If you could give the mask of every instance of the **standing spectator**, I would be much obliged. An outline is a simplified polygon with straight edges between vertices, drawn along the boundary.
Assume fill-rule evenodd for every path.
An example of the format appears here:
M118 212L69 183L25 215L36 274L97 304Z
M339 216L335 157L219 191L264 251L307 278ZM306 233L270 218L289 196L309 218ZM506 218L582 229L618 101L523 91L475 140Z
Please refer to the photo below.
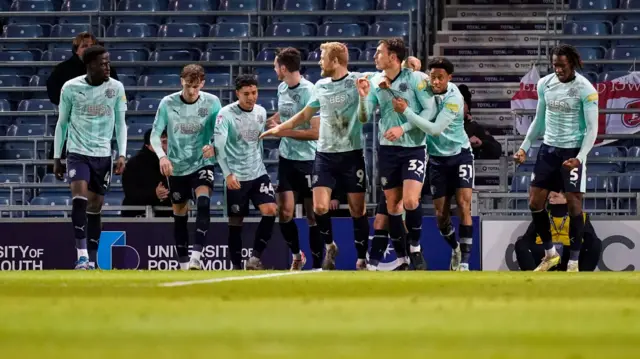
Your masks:
M471 93L466 85L460 85L458 87L464 99L465 104L464 107L464 127L473 150L474 158L482 160L499 159L502 153L502 149L501 145L484 127L473 120L470 110L472 94Z
M128 162L122 177L122 183L125 195L123 202L123 206L156 206L171 207L167 179L161 174L160 169L159 160L150 142L151 129L144 134L144 145ZM144 216L145 211L122 211L122 217L131 217ZM166 131L162 133L161 140L163 150L167 151L167 135ZM168 211L158 211L154 214L158 217L170 217L172 212Z

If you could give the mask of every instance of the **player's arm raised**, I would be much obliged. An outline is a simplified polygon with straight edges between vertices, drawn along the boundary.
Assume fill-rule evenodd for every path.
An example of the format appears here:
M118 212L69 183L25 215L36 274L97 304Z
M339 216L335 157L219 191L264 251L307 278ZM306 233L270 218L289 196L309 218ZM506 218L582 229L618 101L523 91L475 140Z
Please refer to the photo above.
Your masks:
M371 82L370 82L372 75L365 77L357 79L357 84L359 96L358 118L361 123L365 123L369 121L378 103L376 95L371 91Z
M411 79L412 79L412 88L417 99L423 109L419 115L424 118L432 119L435 115L437 111L436 103L433 94L428 89L427 75L419 71L421 64L420 60L414 57L409 57L406 61L411 60L413 65L418 65L418 70L414 69ZM411 122L408 121L401 125L403 133L410 131L417 127ZM408 63L406 67L412 68ZM416 60L418 64L415 63Z
M114 116L115 116L115 133L119 156L116 165L115 173L119 175L123 173L125 165L126 152L127 148L127 128L125 118L125 114L127 110L127 101L124 89L121 85L120 88L120 92L118 98Z
M427 108L424 108L419 115L415 114L407 105L403 113L408 121L426 133L433 136L439 136L451 123L455 119L459 116L464 107L464 101L461 95L455 94L448 94L443 100L444 102L442 110L438 112L434 122L430 122L430 117L433 115L435 104ZM398 107L396 103L402 101L394 99L394 108Z
M60 102L58 110L59 114L58 121L56 125L54 137L54 174L59 180L63 180L65 169L61 162L61 157L64 144L67 137L68 124L72 110L72 104L69 97L71 91L63 86L61 93Z
M225 177L228 189L240 189L240 185L235 176L231 171L228 162L228 158L226 152L226 147L229 129L229 122L223 113L222 113L217 116L214 134L214 141L217 161Z
M150 138L150 143L156 154L160 160L160 167L161 173L165 176L172 176L173 167L170 161L167 157L167 155L162 148L161 135L167 126L168 118L166 108L166 101L164 98L160 103L157 110L155 119L152 128L152 132Z
M319 103L317 107L312 107L315 103L310 103L302 110L292 117L287 121L276 126L262 133L260 136L261 139L265 137L278 135L279 132L285 130L291 130L300 125L311 120L319 107Z
M311 127L307 129L300 129L282 130L277 133L277 137L287 137L298 140L307 141L313 141L318 140L319 136L319 132L320 116L314 116L310 121Z
M539 138L544 133L546 125L546 103L544 95L544 87L543 78L537 83L538 101L535 116L519 149L514 155L514 160L519 164L524 162L526 158L526 153L530 148L533 142Z
M589 93L584 96L582 100L583 111L586 127L586 131L582 141L580 151L576 157L580 162L581 164L585 162L588 154L594 146L598 132L598 118L599 114L598 99L598 94L595 88L591 87Z

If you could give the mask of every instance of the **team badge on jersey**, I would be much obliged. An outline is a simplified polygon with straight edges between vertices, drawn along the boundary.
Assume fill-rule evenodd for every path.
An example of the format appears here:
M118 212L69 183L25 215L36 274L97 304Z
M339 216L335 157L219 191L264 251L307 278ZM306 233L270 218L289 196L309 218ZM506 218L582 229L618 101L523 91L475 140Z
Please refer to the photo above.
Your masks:
M198 111L198 115L201 117L206 117L209 113L209 109L207 108L199 108Z
M399 90L402 92L406 92L408 90L408 86L407 83L401 83L399 86Z
M263 124L264 123L266 119L262 115L258 115L260 116L257 116L257 119L260 124Z
M298 103L300 102L300 95L298 94L293 94L292 97L293 100Z
M111 88L107 88L105 92L105 96L110 99L114 97L115 97L116 93L115 89Z
M417 89L420 91L425 90L427 87L427 82L428 81L424 80L422 81L418 84Z
M355 83L353 79L349 79L345 80L345 87L347 88L351 88L355 86Z
M573 87L569 89L567 93L568 97L574 98L578 98L579 96L579 90L574 87Z

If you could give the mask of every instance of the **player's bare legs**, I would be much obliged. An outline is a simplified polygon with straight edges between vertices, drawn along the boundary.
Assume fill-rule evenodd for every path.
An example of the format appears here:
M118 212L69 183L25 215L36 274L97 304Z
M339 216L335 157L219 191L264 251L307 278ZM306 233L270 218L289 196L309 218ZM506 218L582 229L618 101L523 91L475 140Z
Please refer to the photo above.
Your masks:
M531 186L529 190L529 207L532 213L533 222L537 233L542 240L545 251L545 256L539 266L533 271L548 271L560 263L560 258L553 245L550 228L548 213L545 208L547 199L549 194L549 190L537 187Z
M432 200L435 208L437 224L441 234L445 240L450 246L452 250L451 270L457 270L461 259L460 249L453 226L451 222L450 213L451 197L447 196L443 196Z
M245 269L250 270L262 270L264 267L260 259L263 252L266 248L268 243L271 238L275 221L275 217L277 214L277 207L276 203L262 203L258 207L262 217L255 234L254 245L252 256L246 264Z
M331 199L332 188L327 187L313 187L313 209L320 236L322 238L325 245L326 253L322 265L322 269L327 270L331 270L335 269L335 263L338 252L338 248L333 240L331 219L328 212Z
M87 245L89 257L89 269L95 269L97 261L97 253L102 229L101 220L101 211L104 201L104 196L87 190L87 209L86 213L87 219L86 231L87 239Z
M306 259L300 248L298 229L293 219L295 204L295 193L292 191L287 191L283 192L279 192L277 197L279 210L279 218L280 228L284 238L292 252L293 257L291 270L301 270L304 266L306 262Z
M349 210L353 221L354 229L354 237L358 260L357 258L356 270L367 270L366 257L368 246L369 230L368 219L366 215L366 206L365 197L366 193L348 193L347 196L349 206Z
M420 243L421 238L422 220L422 209L420 205L423 183L412 179L404 179L402 188L403 198L402 204L406 214L406 226L408 231L409 253L411 262L416 270L426 270L426 263L422 254Z
M453 256L451 265L452 270L469 271L469 262L471 254L473 238L473 225L471 213L472 188L460 188L456 190L456 199L458 215L460 222L458 233L459 233L459 251L454 251L456 261L459 258L457 269L454 265L454 260ZM457 256L459 252L460 257Z
M87 220L88 198L89 194L88 187L88 183L85 181L72 181L70 186L72 197L72 206L71 217L73 226L77 252L77 256L76 269L89 269L89 258L87 240Z
M313 205L313 198L304 198L304 206L306 214L309 227L309 243L312 256L313 260L313 265L311 266L315 269L318 269L322 267L323 250L323 242L320 236L314 212Z
M569 260L567 264L567 272L579 272L578 261L580 253L584 231L584 221L582 205L583 201L583 193L565 193L567 202L570 219L569 238L570 236L570 253Z

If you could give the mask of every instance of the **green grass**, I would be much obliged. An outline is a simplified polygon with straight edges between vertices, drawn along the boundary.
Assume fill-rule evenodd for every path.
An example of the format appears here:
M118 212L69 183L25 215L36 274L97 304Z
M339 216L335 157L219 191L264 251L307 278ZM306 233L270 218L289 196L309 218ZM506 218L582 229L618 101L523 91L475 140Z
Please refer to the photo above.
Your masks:
M158 285L167 282L258 274L243 272L109 272L0 272L0 358L67 358L74 356L117 359L134 358L178 358L197 355L212 358L350 358L394 358L398 357L453 359L515 358L520 359L545 358L640 358L640 275L635 273L537 273L483 272L461 273L412 272L323 272L273 278L213 283L167 288Z

